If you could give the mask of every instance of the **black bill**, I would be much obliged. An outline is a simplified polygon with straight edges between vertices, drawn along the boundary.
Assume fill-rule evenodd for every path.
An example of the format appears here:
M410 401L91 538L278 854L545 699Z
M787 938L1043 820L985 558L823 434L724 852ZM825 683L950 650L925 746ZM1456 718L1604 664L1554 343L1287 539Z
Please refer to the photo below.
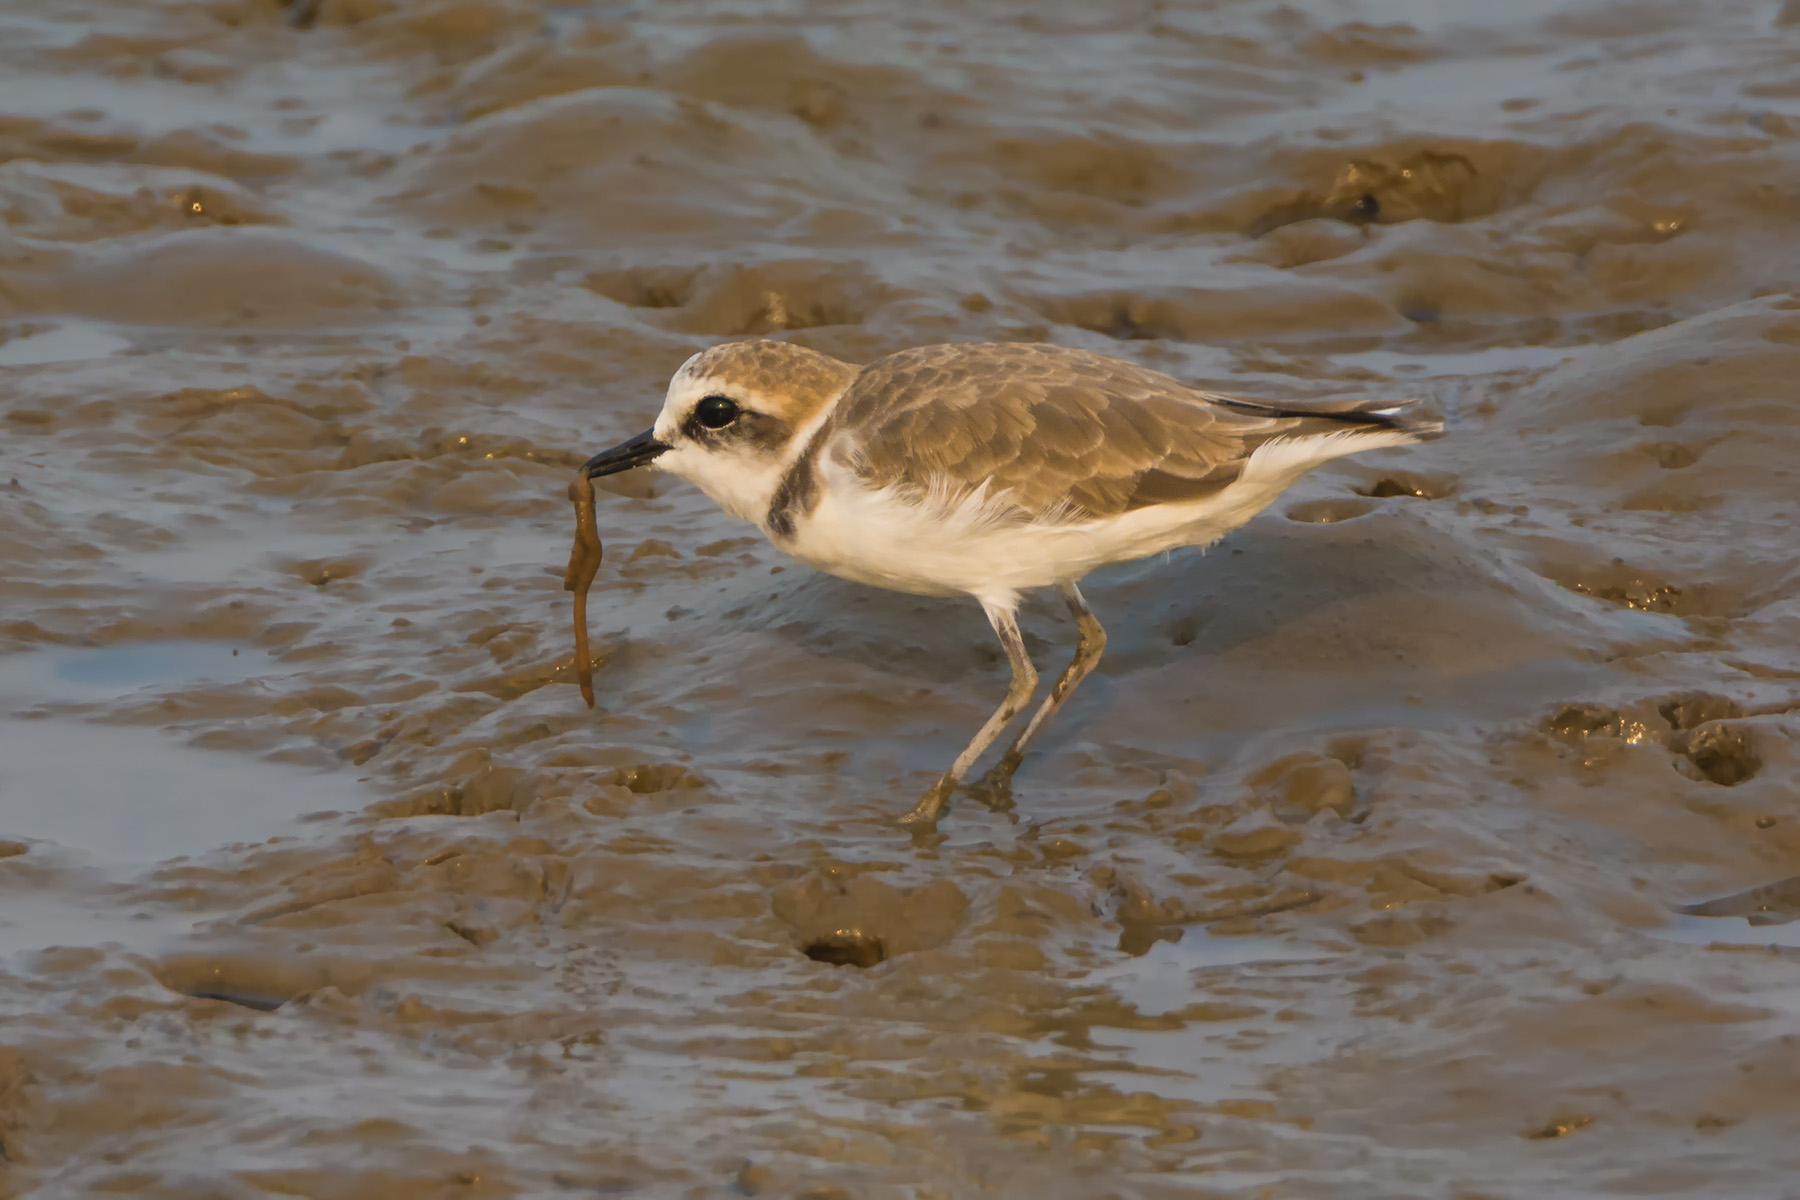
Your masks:
M582 473L591 479L621 472L648 463L673 447L656 439L652 431L647 431L596 455L583 466Z

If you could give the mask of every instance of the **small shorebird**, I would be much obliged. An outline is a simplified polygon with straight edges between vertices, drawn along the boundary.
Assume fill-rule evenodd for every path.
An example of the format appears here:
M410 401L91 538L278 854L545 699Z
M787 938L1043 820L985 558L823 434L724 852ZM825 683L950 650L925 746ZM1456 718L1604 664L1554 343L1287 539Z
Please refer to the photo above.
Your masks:
M761 340L723 344L694 355L674 374L654 428L590 459L583 469L591 479L651 463L695 483L728 513L756 525L775 546L803 563L851 580L918 595L971 596L982 605L1010 661L1013 681L1001 706L902 822L930 825L975 763L1036 692L1037 679L1014 616L1022 591L1057 587L1079 630L1076 656L983 782L1002 793L1031 741L1098 661L1107 637L1076 586L1094 568L1190 545L1205 546L1248 520L1309 470L1340 455L1422 441L1442 434L1442 420L1416 402L1353 401L1301 407L1254 402L1193 389L1168 376L1097 353L1043 344L946 344L902 351L860 367L787 343Z

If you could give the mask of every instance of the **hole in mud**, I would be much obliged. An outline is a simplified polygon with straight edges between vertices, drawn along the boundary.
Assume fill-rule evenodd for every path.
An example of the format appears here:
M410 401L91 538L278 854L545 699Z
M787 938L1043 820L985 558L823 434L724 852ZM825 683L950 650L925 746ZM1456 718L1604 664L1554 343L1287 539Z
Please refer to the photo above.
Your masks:
M1647 448L1662 469L1679 470L1691 466L1699 460L1700 452L1692 447L1678 443L1661 442L1652 444Z
M679 308L686 303L686 295L680 289L659 287L653 285L647 287L634 298L634 306L657 309Z
M1357 808L1352 770L1337 758L1303 751L1280 759L1252 774L1247 781L1278 820L1291 824L1305 823L1320 812L1329 810L1348 820Z
M886 959L886 951L882 939L858 929L843 929L810 941L802 948L805 955L812 960L837 966L848 965L864 968L873 967Z
M201 188L193 188L174 195L171 199L172 204L190 223L234 226L246 223L245 213L240 212L228 196Z
M324 0L282 0L283 5L287 10L287 20L290 26L299 30L309 30L313 29L324 6Z
M1486 214L1503 206L1506 171L1491 172L1487 178L1465 154L1425 149L1397 159L1363 158L1349 160L1340 167L1328 190L1300 192L1266 210L1250 224L1249 235L1257 238L1285 225L1318 218L1341 221L1352 225L1393 224L1419 219L1455 223Z
M636 308L669 309L685 307L692 298L698 271L690 269L634 269L614 272L597 272L588 276L582 283L588 289L616 303Z
M1180 340L1197 336L1216 320L1205 301L1179 295L1137 295L1114 293L1098 293L1047 299L1042 308L1043 315L1054 322L1071 325L1119 341Z
M1685 617L1737 617L1749 609L1748 597L1729 584L1711 581L1676 584L1660 578L1617 557L1605 563L1548 561L1538 568L1541 574L1567 590L1636 611Z
M1441 306L1429 299L1413 297L1400 300L1396 308L1402 317L1417 324L1430 324L1441 320L1443 315Z
M1471 215L1467 193L1480 174L1474 163L1461 153L1424 150L1395 163L1364 159L1352 160L1341 169L1325 207L1340 208L1350 222L1366 222L1386 218L1389 222L1420 218L1455 223Z
M684 767L664 764L640 764L615 770L609 780L610 783L624 787L635 794L644 795L683 789L696 789L704 786L704 781Z
M1539 1128L1527 1132L1524 1136L1530 1139L1539 1140L1559 1139L1587 1128L1593 1123L1593 1117L1584 1115L1557 1118Z
M219 1001L263 1012L273 1012L280 1008L287 1002L287 998L253 993L198 990L183 993L193 998Z
M1288 519L1302 523L1334 523L1361 517L1373 511L1374 506L1366 500L1327 499L1299 503L1287 509L1285 513Z
M1122 926L1117 948L1126 955L1136 958L1142 957L1158 944L1166 942L1171 944L1181 942L1185 932L1182 927L1137 923L1127 923Z
M1599 734L1619 736L1622 722L1619 712L1599 705L1582 703L1570 703L1564 705L1544 723L1545 732L1568 739L1577 739Z
M1113 308L1110 321L1096 321L1085 326L1091 331L1120 341L1162 340L1177 337L1178 331L1135 314L1130 303L1120 301Z
M341 560L310 560L293 563L293 570L307 583L316 587L325 587L336 581L352 579L362 574L363 564L354 560L345 559Z
M152 968L158 982L171 992L197 999L213 1000L268 1013L312 994L327 985L350 991L361 991L373 977L373 968L361 963L338 963L305 954L277 953L269 955L229 952L221 954L176 954Z
M1716 721L1694 730L1687 735L1678 751L1697 777L1720 786L1735 786L1753 778L1762 765L1747 735L1740 727Z
M1683 590L1677 587L1646 580L1633 580L1625 583L1612 585L1592 585L1577 583L1571 585L1571 590L1610 603L1644 612L1664 614L1679 614L1682 610Z
M1658 711L1674 731L1688 731L1713 721L1737 718L1743 716L1741 706L1730 698L1708 693L1692 692L1670 697L1658 703Z
M1434 500L1450 495L1454 490L1453 485L1445 481L1404 472L1396 472L1380 476L1365 486L1354 489L1361 496L1378 499L1400 497Z

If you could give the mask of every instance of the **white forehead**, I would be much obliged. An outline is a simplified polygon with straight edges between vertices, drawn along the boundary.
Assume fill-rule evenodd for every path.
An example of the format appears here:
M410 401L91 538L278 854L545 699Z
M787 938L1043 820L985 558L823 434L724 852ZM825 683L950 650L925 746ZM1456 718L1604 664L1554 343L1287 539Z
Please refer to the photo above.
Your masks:
M687 359L671 378L666 394L665 411L679 401L685 401L690 404L702 396L713 381L709 374L702 371L698 366L704 352L697 352Z
M687 359L671 378L665 397L665 401L654 427L654 435L664 441L672 440L680 423L680 418L705 394L707 381L696 372L695 367L704 352L696 352Z

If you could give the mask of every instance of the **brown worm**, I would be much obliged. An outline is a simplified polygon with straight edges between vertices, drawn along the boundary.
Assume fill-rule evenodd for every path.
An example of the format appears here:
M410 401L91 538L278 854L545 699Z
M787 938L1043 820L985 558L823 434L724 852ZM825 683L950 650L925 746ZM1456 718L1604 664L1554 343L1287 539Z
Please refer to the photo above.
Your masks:
M573 605L576 673L582 696L590 710L595 704L587 627L586 606L587 594L602 559L602 545L597 532L592 482L585 474L580 474L569 484L568 495L576 508L576 534L564 580L564 589L574 594Z

